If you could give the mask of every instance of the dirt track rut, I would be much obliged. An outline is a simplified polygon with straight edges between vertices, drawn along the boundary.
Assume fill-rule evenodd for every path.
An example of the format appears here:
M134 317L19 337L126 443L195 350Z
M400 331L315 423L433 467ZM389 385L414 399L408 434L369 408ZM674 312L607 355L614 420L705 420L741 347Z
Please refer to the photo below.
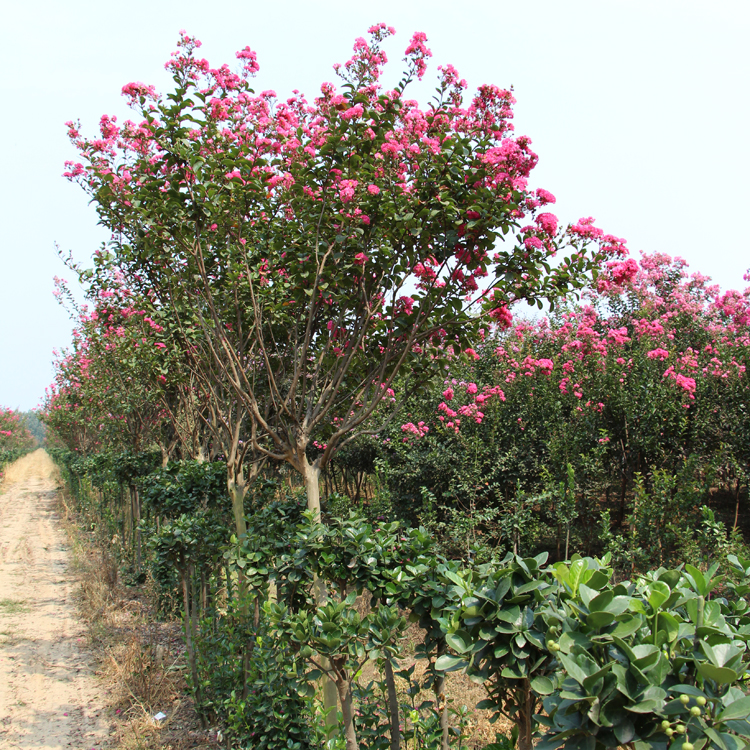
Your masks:
M69 553L64 532L60 526L56 506L58 481L55 465L41 448L7 467L5 482L0 487L0 750L99 750L107 740L106 723L97 699L98 687L88 655L83 649L83 630L77 618L73 596L74 582L68 571Z

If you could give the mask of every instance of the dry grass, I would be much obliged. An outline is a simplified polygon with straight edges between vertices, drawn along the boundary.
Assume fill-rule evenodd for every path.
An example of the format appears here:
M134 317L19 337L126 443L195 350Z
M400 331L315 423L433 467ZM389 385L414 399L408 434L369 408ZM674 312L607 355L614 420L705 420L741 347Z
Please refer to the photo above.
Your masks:
M445 684L445 693L450 706L456 709L463 707L469 708L468 716L469 722L463 747L469 749L480 748L495 741L496 733L509 734L513 725L503 717L493 724L489 719L493 712L476 709L476 704L487 697L484 687L471 681L468 676L459 672L448 674ZM399 660L400 670L407 670L414 666L414 672L411 679L413 684L421 684L424 679L427 663L425 659L416 659L414 655L416 647L424 641L425 631L416 623L411 623L406 632L402 652L404 656ZM371 681L384 679L373 662L366 662L358 677L359 684L365 686ZM370 611L369 593L357 599L356 606L362 617ZM401 702L407 702L407 691L410 686L403 678L396 676L396 683L400 696ZM433 691L421 691L413 702L418 706L423 701L433 701L435 697Z
M81 619L87 624L88 646L96 659L104 703L111 719L110 747L114 750L177 750L218 748L210 733L202 730L190 699L186 697L184 654L180 622L161 622L156 616L144 587L125 587L119 580L116 560L108 548L107 541L85 533L61 490L61 516L64 520L72 551L72 569L78 582L78 606ZM167 716L158 722L153 718L160 711Z

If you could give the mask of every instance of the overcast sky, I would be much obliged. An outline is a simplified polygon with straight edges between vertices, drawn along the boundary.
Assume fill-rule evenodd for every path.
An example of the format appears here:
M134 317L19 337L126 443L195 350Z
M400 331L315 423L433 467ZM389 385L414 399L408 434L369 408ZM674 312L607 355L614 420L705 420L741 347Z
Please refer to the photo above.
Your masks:
M377 3L229 0L211 4L192 0L132 0L124 4L78 0L6 3L0 11L0 61L4 72L0 132L5 153L0 184L0 405L30 409L38 404L52 376L52 350L69 344L71 322L52 296L54 275L74 280L56 256L56 245L84 263L106 237L82 191L62 178L63 162L76 156L67 139L65 121L80 118L84 134L93 134L103 113L129 116L119 90L128 81L144 81L165 92L170 83L162 66L174 49L179 29L185 29L203 41L202 53L215 66L235 63L234 52L248 44L257 51L261 68L256 89L273 88L282 97L296 88L313 98L323 81L335 81L331 64L348 60L354 39L375 22L385 21L399 32L385 47L395 69L414 30L426 31L433 56L428 79L438 64L453 63L473 88L485 82L515 88L517 133L529 135L540 158L531 183L557 195L556 214L565 222L591 215L608 232L626 238L633 253L658 251L685 257L693 270L709 275L724 288L741 288L750 257L747 234L750 163L748 128L750 8L747 2L636 1L476 0L472 3L404 0L381 0Z

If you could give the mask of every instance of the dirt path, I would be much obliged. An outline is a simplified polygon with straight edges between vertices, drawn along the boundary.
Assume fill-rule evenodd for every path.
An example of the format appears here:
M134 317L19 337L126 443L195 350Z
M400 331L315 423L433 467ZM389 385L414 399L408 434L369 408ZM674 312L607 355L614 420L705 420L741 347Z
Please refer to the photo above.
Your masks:
M5 483L0 487L0 749L99 750L107 735L106 723L96 698L98 689L88 655L81 650L83 631L77 618L73 595L73 581L67 570L69 556L64 533L59 525L55 506L57 479L56 468L46 452L40 449L7 467Z

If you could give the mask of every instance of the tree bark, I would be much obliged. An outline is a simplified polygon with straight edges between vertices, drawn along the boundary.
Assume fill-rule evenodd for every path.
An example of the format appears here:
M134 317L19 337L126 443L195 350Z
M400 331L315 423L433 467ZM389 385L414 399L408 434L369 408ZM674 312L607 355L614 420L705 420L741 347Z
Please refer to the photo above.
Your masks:
M436 679L434 690L440 718L441 736L441 750L450 750L448 705L445 693L445 674Z
M736 530L738 523L739 510L740 502L740 493L741 485L739 477L736 482L735 497L736 504L735 505L735 514L734 519L733 530Z
M531 691L529 679L523 680L523 707L519 713L518 720L518 727L519 731L518 740L518 750L533 750L532 735L532 720L534 705L534 699Z
M399 706L394 674L392 665L387 657L384 660L384 669L388 695L389 709L391 730L390 731L390 744L391 750L400 750L401 738L399 720Z
M184 618L186 637L186 646L189 664L196 694L196 702L200 703L199 694L200 696L196 659L194 650L193 625L191 614L189 588L188 578L191 572L185 566L181 566L180 571L183 593Z
M342 712L344 727L346 750L358 750L358 744L354 724L352 700L350 686L348 680L342 675L338 675L335 683L342 708Z
M441 750L450 750L449 722L448 707L447 699L445 693L445 687L446 677L444 673L436 677L433 689L435 695L437 708L440 716L441 738ZM437 651L437 659L447 651L447 645L444 639L441 638L438 642Z
M311 465L303 453L302 458L303 476L305 483L308 510L312 511L316 522L321 523L321 516L319 486L320 467L315 463ZM336 684L329 677L323 676L322 681L323 700L326 711L326 724L328 728L329 737L332 737L333 729L337 724L338 693ZM328 594L325 581L316 576L314 581L313 590L317 606L323 606L328 600ZM328 660L323 660L322 667L329 668Z
M227 481L229 494L232 502L232 507L235 524L235 532L238 538L247 532L244 510L244 500L246 492L246 485L242 476L237 477L234 471L233 467L228 467L228 477Z

